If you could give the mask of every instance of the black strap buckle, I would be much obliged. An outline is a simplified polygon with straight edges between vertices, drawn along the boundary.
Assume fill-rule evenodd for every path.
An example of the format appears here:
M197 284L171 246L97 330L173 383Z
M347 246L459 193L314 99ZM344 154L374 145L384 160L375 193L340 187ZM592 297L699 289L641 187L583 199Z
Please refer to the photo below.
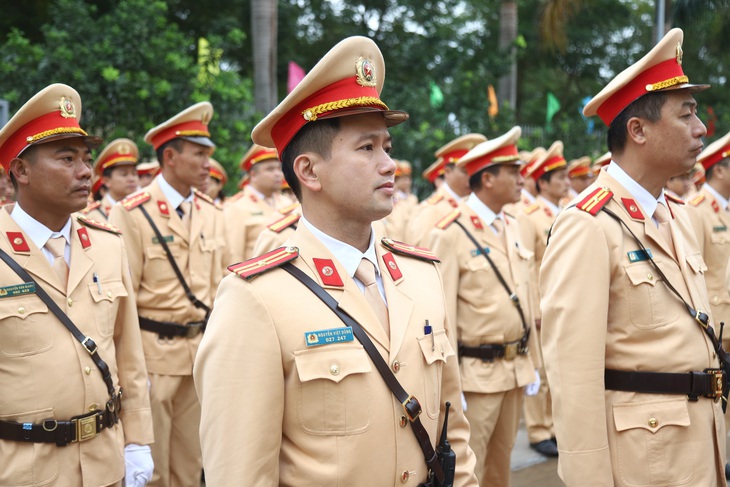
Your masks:
M206 322L202 321L200 322L192 322L185 325L186 330L183 336L186 338L193 338L200 334Z
M97 351L97 346L93 339L87 336L81 343L87 352L91 355L95 354Z
M415 421L421 413L422 411L420 404L417 399L413 395L409 395L407 399L402 403L405 413L411 422Z

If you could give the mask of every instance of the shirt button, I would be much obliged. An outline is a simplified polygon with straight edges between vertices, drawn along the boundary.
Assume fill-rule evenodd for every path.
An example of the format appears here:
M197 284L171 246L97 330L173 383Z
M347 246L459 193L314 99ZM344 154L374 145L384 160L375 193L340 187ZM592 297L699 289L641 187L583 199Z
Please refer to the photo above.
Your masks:
M397 360L392 363L392 369L394 373L398 373L400 369L400 364Z
M74 302L72 298L68 298L67 303L69 307L72 307Z
M408 471L404 471L401 476L401 481L402 483L406 483L409 479L410 478L410 474Z
M399 424L401 428L405 428L407 425L407 421L408 423L407 417L404 415L403 414L400 418Z
M107 297L111 299L113 295L111 291L107 291Z
M718 304L719 300L719 297L717 296L713 296L712 300L713 304Z
M650 418L648 422L648 425L652 428L656 428L658 425L658 420L655 418Z
M653 275L650 273L647 274L647 279L651 281L652 279L653 281Z
M340 369L338 365L336 364L332 364L330 367L330 371L331 375L335 376L339 374L340 373Z
M25 312L25 308L21 306L18 309L18 313L20 314L24 314Z
M85 366L85 370L84 368L86 374L89 375L91 374L91 368L87 366L86 368Z

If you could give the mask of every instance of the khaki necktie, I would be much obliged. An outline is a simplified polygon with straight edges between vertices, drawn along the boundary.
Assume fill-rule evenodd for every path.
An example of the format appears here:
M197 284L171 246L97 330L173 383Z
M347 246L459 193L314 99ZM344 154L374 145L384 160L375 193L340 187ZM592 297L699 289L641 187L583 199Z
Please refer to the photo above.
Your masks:
M189 231L191 226L191 201L183 201L179 206L180 213L182 213L181 218L183 224L185 228Z
M375 269L372 263L363 257L354 276L361 281L365 285L364 296L370 305L379 319L388 336L389 334L389 324L388 311L384 301L380 293L376 282Z
M658 228L659 232L669 247L672 255L676 258L672 236L670 228L670 214L668 208L662 203L658 203L654 213L654 217L658 223Z
M66 242L65 237L59 236L54 238L50 238L46 243L45 247L50 251L54 258L52 265L53 270L55 271L64 287L67 285L69 269L64 257Z
M504 226L501 217L497 217L493 220L492 225L495 230L497 235L500 236L503 234Z

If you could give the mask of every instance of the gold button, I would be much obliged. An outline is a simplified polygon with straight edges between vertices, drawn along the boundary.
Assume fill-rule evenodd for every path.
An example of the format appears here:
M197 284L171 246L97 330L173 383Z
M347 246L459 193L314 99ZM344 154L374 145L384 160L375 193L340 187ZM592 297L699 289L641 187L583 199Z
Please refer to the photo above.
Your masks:
M92 403L89 407L89 411L94 411L98 409L98 405L96 403Z
M72 298L68 298L67 303L69 307L72 307L74 302Z
M25 308L21 306L18 309L18 313L20 314L24 314L25 312Z
M648 425L652 428L656 428L658 425L658 420L655 418L650 418L648 422Z
M713 304L718 304L719 300L719 297L717 296L713 296L712 300Z
M339 374L340 373L340 369L338 365L336 364L332 364L330 367L330 373L335 376Z
M409 480L410 476L410 472L406 471L404 471L401 476L401 481L402 483L406 483Z
M85 366L85 370L84 368L86 374L89 375L91 374L91 368L87 366L86 368Z
M394 373L398 373L400 369L400 364L397 360L392 363L392 369Z
M653 275L650 273L647 274L647 279L651 281L652 279L653 281Z
M407 417L404 415L403 414L400 418L399 424L401 428L405 428L407 425L407 421L408 423Z
M113 295L111 291L107 291L107 296L110 298L112 298Z

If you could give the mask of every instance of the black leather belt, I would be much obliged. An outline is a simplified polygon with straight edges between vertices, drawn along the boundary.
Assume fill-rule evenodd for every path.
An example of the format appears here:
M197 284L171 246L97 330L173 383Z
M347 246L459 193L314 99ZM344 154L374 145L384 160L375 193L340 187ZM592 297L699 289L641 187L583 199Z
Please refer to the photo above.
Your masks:
M717 401L722 397L723 386L726 379L721 369L706 369L702 372L669 373L624 371L605 369L605 386L607 390L616 390L632 392L659 394L672 394L687 395L691 401L696 401L700 396L711 398Z
M140 328L149 331L156 333L162 338L171 338L178 337L193 338L203 332L205 325L205 321L196 322L192 322L185 325L169 322L162 322L142 317L139 317Z
M484 361L492 361L495 359L513 360L518 355L526 355L529 350L525 339L501 344L484 344L476 347L466 346L459 343L459 357L469 357L478 358Z
M23 442L46 443L54 443L58 446L65 446L70 443L87 441L97 436L103 429L113 427L118 421L118 415L104 411L97 410L86 414L74 417L67 421L59 421L52 419L48 419L39 424L31 423L21 423L9 421L0 421L0 439Z

